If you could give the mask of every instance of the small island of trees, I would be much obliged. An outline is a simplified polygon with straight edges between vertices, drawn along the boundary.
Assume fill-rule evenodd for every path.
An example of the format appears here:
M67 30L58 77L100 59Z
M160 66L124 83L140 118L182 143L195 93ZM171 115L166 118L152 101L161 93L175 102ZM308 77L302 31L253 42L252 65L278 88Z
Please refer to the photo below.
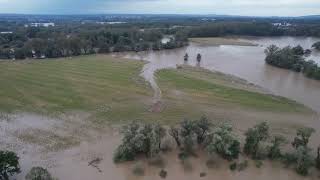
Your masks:
M298 72L301 72L306 76L313 79L320 80L320 68L315 61L310 60L308 61L305 60L304 55L309 52L308 51L303 49L301 46L292 47L288 46L283 48L280 48L275 45L270 45L265 51L266 56L265 60L267 64L281 68L288 69Z

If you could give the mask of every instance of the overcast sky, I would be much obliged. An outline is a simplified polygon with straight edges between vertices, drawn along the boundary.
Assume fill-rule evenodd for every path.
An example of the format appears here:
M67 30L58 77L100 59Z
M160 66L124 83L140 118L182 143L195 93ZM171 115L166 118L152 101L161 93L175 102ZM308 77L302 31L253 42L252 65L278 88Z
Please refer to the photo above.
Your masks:
M233 15L243 15L266 16L290 16L313 15L320 14L320 0L0 0L0 13L16 13L39 14L90 14L107 13L142 14L146 13L155 14L210 14Z

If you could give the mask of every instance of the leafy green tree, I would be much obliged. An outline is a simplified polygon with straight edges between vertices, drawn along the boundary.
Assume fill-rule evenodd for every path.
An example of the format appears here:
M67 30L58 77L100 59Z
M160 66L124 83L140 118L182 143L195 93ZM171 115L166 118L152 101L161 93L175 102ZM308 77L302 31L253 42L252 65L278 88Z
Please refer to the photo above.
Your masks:
M182 140L183 145L183 149L185 153L193 153L193 149L195 144L194 140L196 135L195 132L195 123L193 121L187 120L185 120L180 123L181 130L180 128L180 136Z
M314 162L314 161L311 155L311 150L307 147L301 146L299 147L298 147L295 154L296 160L296 172L301 175L308 175L309 171L309 169L313 166Z
M160 150L161 139L165 136L165 132L164 128L159 125L147 124L140 124L133 122L124 128L122 132L124 136L122 140L122 144L119 145L115 152L114 157L114 162L120 162L134 160L138 154L144 154L148 157L153 157L159 153L161 149Z
M180 134L180 129L176 127L171 127L169 130L169 134L175 141L178 147L181 147Z
M320 50L320 41L315 43L311 46L314 48L318 50Z
M297 149L301 146L306 147L307 147L309 140L311 136L315 131L315 129L306 127L302 128L299 128L297 131L296 138L295 136L293 143L292 141L292 146Z
M166 135L166 129L159 124L155 124L154 126L154 130L155 142L157 143L158 149L161 149L161 141Z
M292 48L294 54L297 55L301 55L299 56L304 55L304 50L301 45L299 45L297 46Z
M244 151L247 155L251 155L254 159L259 158L260 152L260 143L265 141L268 139L269 135L269 127L267 123L265 122L258 124L252 128L248 129L246 133L245 132L246 138L244 147Z
M48 170L41 167L33 167L28 173L25 178L25 180L54 180L54 179L48 171Z
M19 157L16 154L16 153L9 151L0 151L0 180L9 180L9 176L11 176L15 174L20 173Z
M204 116L200 118L200 120L194 122L194 131L196 134L197 138L197 142L198 144L202 144L208 135L210 131L212 124L208 118Z
M210 153L208 154L212 154L215 152L219 154L224 158L230 160L238 158L240 151L240 143L235 134L233 134L232 130L232 126L228 124L223 124L223 125L217 128L210 137L212 137L206 148L206 150Z
M271 143L273 144L269 147L268 153L268 157L271 159L277 159L282 157L281 149L280 149L282 145L284 145L286 143L286 139L282 136L279 135L275 136L274 136Z

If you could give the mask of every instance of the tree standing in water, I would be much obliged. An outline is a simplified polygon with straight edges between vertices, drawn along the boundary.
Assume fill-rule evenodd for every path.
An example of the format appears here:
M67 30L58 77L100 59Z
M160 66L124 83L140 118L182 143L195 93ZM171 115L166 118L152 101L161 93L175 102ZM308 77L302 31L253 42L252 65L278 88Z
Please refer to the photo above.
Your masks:
M187 52L184 57L184 61L188 61L189 56Z
M197 58L197 62L200 63L202 58L201 54L199 53L198 52Z

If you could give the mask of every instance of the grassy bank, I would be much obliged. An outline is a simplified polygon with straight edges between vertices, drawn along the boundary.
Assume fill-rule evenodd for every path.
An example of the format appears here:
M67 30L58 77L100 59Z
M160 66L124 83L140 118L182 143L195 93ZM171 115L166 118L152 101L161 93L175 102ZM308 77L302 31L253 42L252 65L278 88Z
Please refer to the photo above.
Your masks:
M18 110L29 112L38 112L51 114L58 112L66 112L76 110L90 112L98 122L120 122L132 120L159 121L166 123L174 123L185 117L196 118L204 114L220 118L233 118L226 115L230 110L241 109L241 113L248 114L246 110L273 113L292 113L303 114L310 113L310 110L299 104L284 98L262 94L254 87L248 85L244 82L220 73L215 73L201 69L186 67L176 70L172 69L162 70L156 74L157 80L162 91L163 97L161 107L161 112L151 112L153 91L139 74L145 62L120 59L104 55L86 56L63 59L47 60L43 61L33 60L0 63L0 110L10 112ZM240 117L235 113L234 118Z
M0 62L0 82L1 86L0 93L0 109L6 111L22 110L23 111L49 112L58 112L72 110L97 111L105 111L108 109L120 109L127 113L136 111L138 104L143 103L143 99L153 95L147 83L139 75L141 69L144 63L139 61L132 61L120 59L116 59L110 56L99 55L95 56L86 56L64 59L47 60L43 61L38 60L34 60L11 62Z
M229 37L227 38L213 37L209 37L205 38L190 38L189 40L192 42L201 44L206 45L214 46L225 45L229 45L246 46L256 46L256 44L246 41L237 38L233 38Z
M258 88L249 85L245 82L240 80L234 80L233 77L214 72L210 72L199 68L184 67L177 70L173 69L160 70L157 74L157 78L163 93L165 99L174 104L178 101L186 110L185 114L192 114L192 112L208 112L208 108L217 109L225 109L227 113L236 110L234 109L252 110L260 112L285 113L310 113L311 111L306 107L291 100L284 98L261 93L256 89Z

